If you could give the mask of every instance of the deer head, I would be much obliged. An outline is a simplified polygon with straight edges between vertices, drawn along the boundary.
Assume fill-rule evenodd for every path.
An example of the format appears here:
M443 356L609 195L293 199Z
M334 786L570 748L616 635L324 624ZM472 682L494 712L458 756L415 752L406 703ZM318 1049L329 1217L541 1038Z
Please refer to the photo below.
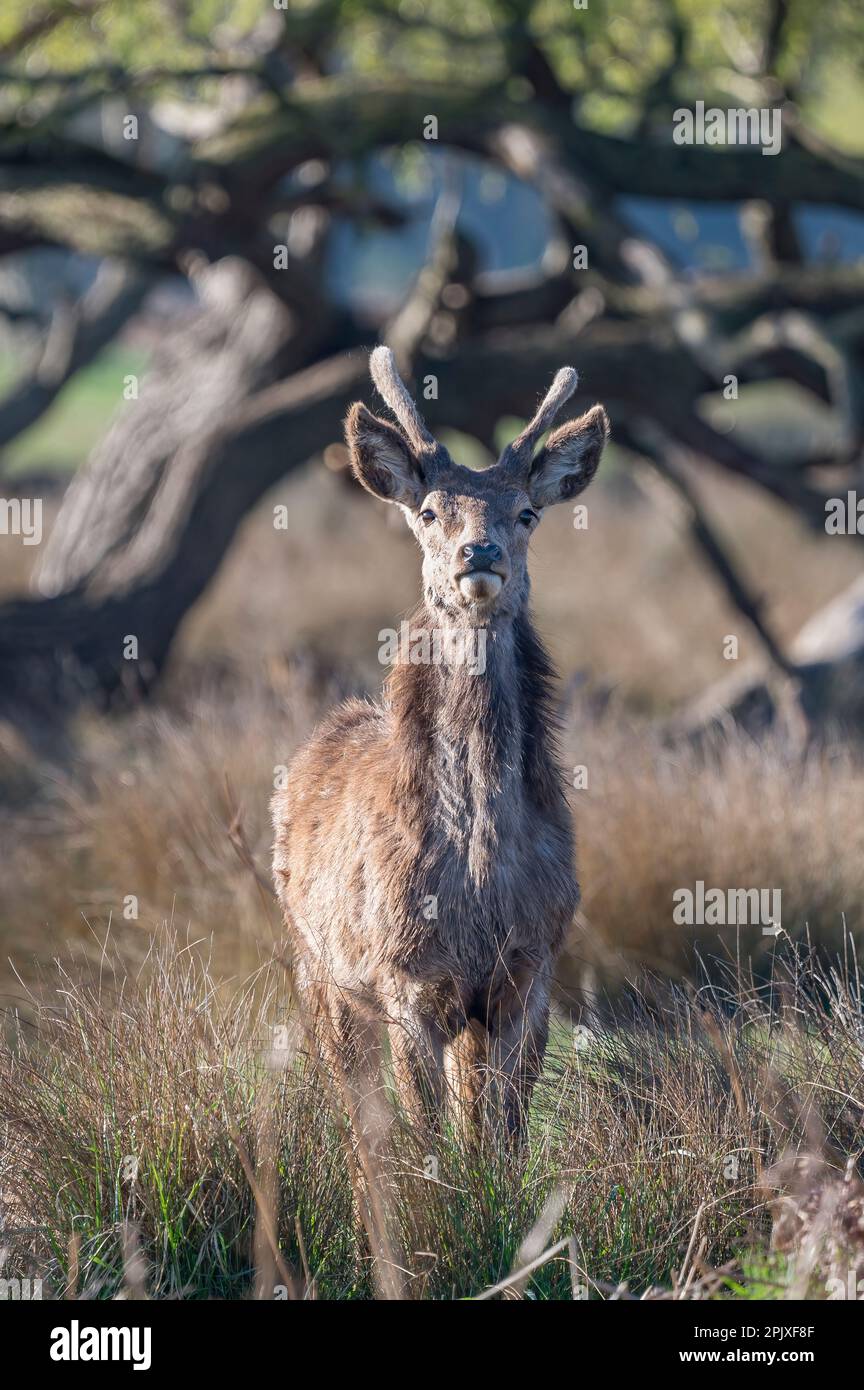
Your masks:
M424 594L427 604L443 612L451 622L473 625L484 624L494 616L515 616L528 597L527 546L546 506L574 499L594 477L609 431L608 416L600 405L555 430L535 456L536 445L577 386L578 376L572 367L561 368L530 423L504 451L496 464L479 472L455 464L443 446L428 432L386 346L372 352L369 365L374 383L398 422L398 427L374 415L360 402L353 404L345 422L353 472L361 484L375 496L400 506L423 551Z

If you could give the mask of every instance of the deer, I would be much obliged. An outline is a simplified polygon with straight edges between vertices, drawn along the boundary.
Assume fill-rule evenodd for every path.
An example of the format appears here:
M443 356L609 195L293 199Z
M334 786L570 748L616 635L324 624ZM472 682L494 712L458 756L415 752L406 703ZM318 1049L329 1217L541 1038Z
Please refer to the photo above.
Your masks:
M562 367L530 422L492 465L476 470L457 464L428 430L387 346L370 355L370 374L395 424L355 402L345 421L352 474L372 496L400 509L422 552L422 602L408 624L412 632L439 635L438 644L418 643L394 661L380 701L351 699L329 714L292 760L284 788L273 796L274 882L293 950L296 987L315 1018L323 1020L321 1051L331 1075L338 1074L356 1097L381 1064L383 1039L388 1036L395 1088L410 1117L436 1125L451 1111L472 1133L484 1132L491 1111L510 1139L520 1142L547 1044L553 968L579 902L572 821L556 745L555 672L529 614L528 546L546 507L571 501L591 482L609 434L609 418L600 404L552 431L539 451L537 446L578 384L574 368Z

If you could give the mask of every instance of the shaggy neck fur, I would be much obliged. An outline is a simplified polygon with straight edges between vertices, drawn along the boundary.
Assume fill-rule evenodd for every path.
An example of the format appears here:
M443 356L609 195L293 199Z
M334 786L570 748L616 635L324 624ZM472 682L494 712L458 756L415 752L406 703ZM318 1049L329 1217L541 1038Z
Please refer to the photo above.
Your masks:
M395 665L388 683L388 702L394 718L399 758L399 799L428 848L430 841L445 842L465 860L471 879L482 888L508 844L527 844L532 807L565 822L566 808L554 756L553 669L524 607L514 618L493 619L485 628L473 630L485 634L485 669L479 671L462 657L454 659L448 640L443 643L445 658L437 663ZM442 620L442 615L421 607L411 620L412 631ZM458 653L461 627L453 642Z

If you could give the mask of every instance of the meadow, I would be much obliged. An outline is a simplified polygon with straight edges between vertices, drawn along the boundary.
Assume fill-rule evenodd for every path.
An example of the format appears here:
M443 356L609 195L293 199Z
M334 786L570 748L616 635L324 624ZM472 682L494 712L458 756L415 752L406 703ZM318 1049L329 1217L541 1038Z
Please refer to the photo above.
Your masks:
M105 943L97 970L56 967L53 1000L41 1003L3 1057L4 1143L1 1160L8 1268L42 1279L46 1297L331 1299L402 1298L658 1299L854 1297L861 1268L862 1185L854 1170L861 1141L862 1086L859 983L855 969L827 971L794 954L760 985L735 975L702 990L669 989L661 1009L634 997L605 1028L557 1026L534 1102L529 1147L521 1162L494 1138L478 1144L448 1126L430 1142L380 1097L358 1154L330 1082L316 1068L287 988L291 969L278 959L231 992L214 981L196 943L164 931L136 973Z
M357 1204L356 1162L338 1099L313 1060L269 883L268 801L275 774L325 711L347 692L376 690L382 678L378 633L410 612L417 586L413 543L336 472L317 464L270 495L248 520L218 579L186 623L158 697L108 719L84 712L68 728L68 757L57 761L5 725L0 736L4 865L0 894L4 1030L0 1191L9 1267L41 1278L52 1297L533 1298L827 1298L856 1280L861 1247L862 1041L855 946L864 898L863 765L854 748L824 742L806 752L730 734L706 750L670 733L677 711L728 672L722 640L739 635L742 665L759 663L758 643L729 608L654 479L612 456L581 531L562 507L544 522L532 564L538 620L562 673L562 754L571 779L583 904L558 972L553 1042L536 1096L525 1163L491 1141L478 1148L449 1127L431 1143L392 1108L382 1109L368 1177L376 1200ZM754 492L706 475L701 499L786 638L856 575L854 551L811 534ZM699 880L722 888L760 883L783 890L780 934L674 926L672 892ZM0 587L10 594L25 587L33 552L5 546ZM288 504L289 530L273 529L272 506ZM338 534L339 568L321 558Z

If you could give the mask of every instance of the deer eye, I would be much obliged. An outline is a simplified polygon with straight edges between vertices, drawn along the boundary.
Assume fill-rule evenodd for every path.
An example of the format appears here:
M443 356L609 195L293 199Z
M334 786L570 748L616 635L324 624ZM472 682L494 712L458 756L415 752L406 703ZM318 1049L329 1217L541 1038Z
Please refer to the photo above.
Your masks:
M436 520L436 515L433 510L427 508L420 512L420 519L427 525Z
M530 526L533 522L537 520L537 515L532 509L524 509L517 518L520 523L526 526Z

